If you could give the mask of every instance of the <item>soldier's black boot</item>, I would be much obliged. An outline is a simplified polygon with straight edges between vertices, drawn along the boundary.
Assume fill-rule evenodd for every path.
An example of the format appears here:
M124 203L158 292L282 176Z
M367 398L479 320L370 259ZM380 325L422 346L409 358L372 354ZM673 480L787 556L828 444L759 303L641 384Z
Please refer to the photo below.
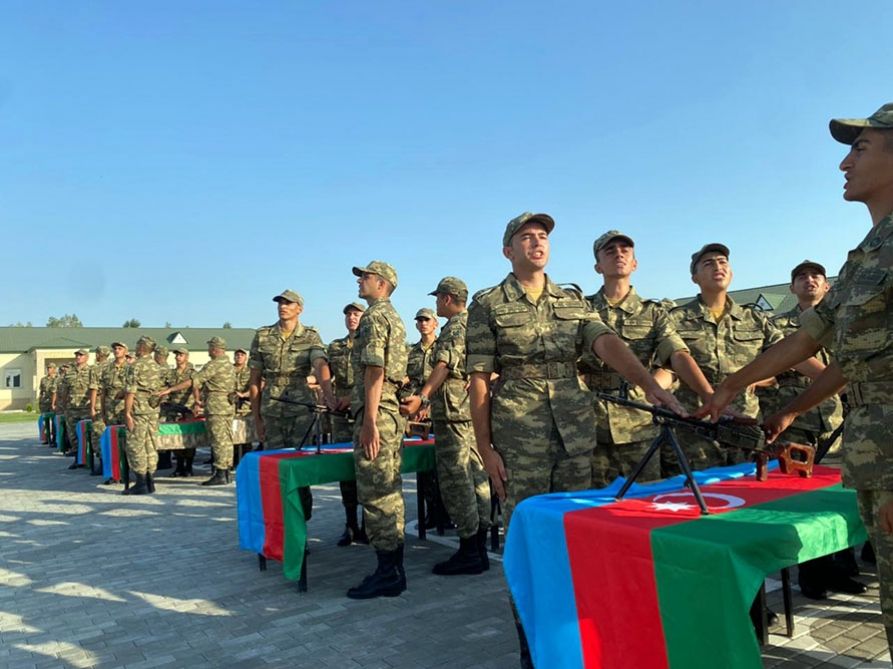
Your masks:
M158 456L158 460L157 469L169 469L173 467L171 456L171 451L167 450L159 452Z
M874 550L872 545L868 540L863 545L861 550L860 557L862 561L872 565L876 565L876 558Z
M146 476L143 474L134 474L136 480L135 484L122 491L122 495L139 495L148 494L148 491L146 483Z
M194 455L187 455L185 461L184 472L184 476L191 477L194 475L193 468Z
M466 538L460 538L460 545L458 551L445 561L436 564L431 571L436 575L472 575L479 574L484 571L478 544L478 536L476 534Z
M175 477L186 477L186 457L183 453L179 453L175 455L176 461L176 466L175 471L171 475Z
M856 560L855 553L855 548L850 547L836 553L831 556L834 568L840 571L849 577L854 577L860 575L860 569Z
M212 477L205 481L200 484L203 486L210 486L227 485L227 480L226 473L223 469L219 469L215 467Z
M344 532L337 542L337 546L342 547L348 546L354 543L368 543L368 539L363 528L358 524L357 515L357 506L345 506L346 523Z
M482 566L482 571L487 571L490 567L487 545L489 530L488 528L479 528L476 535L478 551Z
M368 599L380 597L396 597L406 589L405 575L402 571L402 544L399 549L391 551L376 551L378 565L375 572L364 578L359 585L348 590L347 597L353 599Z
M147 491L151 494L155 493L154 474L150 472L145 475L146 485Z
M809 599L820 600L827 598L827 589L826 585L827 575L827 558L817 558L800 564L798 568L798 582L802 594Z

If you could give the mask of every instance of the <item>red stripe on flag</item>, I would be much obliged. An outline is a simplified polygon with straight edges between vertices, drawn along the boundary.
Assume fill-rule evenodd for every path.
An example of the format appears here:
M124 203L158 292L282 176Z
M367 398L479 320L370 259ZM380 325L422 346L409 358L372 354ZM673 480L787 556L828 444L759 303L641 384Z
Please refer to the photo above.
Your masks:
M266 455L259 458L259 470L260 486L265 532L263 551L264 556L282 562L284 553L284 524L283 505L279 473L279 462L283 459L302 457L300 452Z
M651 530L700 519L700 512L692 495L686 489L681 491L571 512L565 515L564 524L576 602L585 667L665 669L668 663L650 542ZM768 481L760 482L750 478L724 482L702 487L710 513L722 513L837 484L840 479L838 471L825 467L816 467L812 478L801 478L773 472Z
M118 426L114 426L111 428L110 439L110 460L111 478L116 481L121 481L120 467L119 446L119 438L118 440L119 431Z

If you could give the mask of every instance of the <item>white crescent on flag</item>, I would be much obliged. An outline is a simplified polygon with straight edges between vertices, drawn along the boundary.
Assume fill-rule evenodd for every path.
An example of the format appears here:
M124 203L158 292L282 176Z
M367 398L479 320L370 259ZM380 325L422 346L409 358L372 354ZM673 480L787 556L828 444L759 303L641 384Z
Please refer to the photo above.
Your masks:
M697 508L697 501L691 491L681 491L656 495L652 500L652 509L660 511L684 511ZM708 492L703 492L702 495L709 509L715 510L730 509L740 507L746 503L744 499L737 496ZM723 504L711 504L711 500L719 500Z

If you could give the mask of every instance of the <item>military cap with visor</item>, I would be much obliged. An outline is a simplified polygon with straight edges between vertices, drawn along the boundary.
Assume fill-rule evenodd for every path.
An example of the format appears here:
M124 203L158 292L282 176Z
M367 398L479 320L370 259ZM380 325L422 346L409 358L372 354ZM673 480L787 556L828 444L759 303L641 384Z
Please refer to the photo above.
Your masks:
M464 281L456 277L448 276L440 280L435 290L428 294L434 296L441 294L445 294L454 296L460 300L467 300L468 292L468 288Z
M149 336L145 335L140 337L137 341L137 346L144 345L150 350L154 350L156 343L154 339Z
M80 348L74 352L74 355L89 355L89 353L86 349L82 348Z
M346 305L343 309L343 314L347 314L349 311L354 310L362 313L365 312L366 308L364 305L358 302L353 302Z
M224 338L217 336L212 336L207 342L208 346L213 348L226 349L226 342Z
M503 237L503 247L510 246L512 237L525 225L529 223L537 223L543 225L548 235L552 232L555 226L554 220L550 215L543 213L538 213L524 212L508 222Z
M693 277L697 270L697 265L701 258L708 253L713 252L718 253L728 258L730 255L729 248L721 243L709 243L704 245L701 249L691 255L690 272Z
M849 145L853 144L861 132L867 128L882 130L893 130L893 103L887 103L866 119L831 119L830 124L830 131L833 138L839 142Z
M793 268L791 272L791 282L793 283L798 274L807 269L813 269L826 278L827 276L825 267L819 263L806 259Z
M103 345L98 345L94 350L95 353L102 355L108 355L111 351L109 346Z
M155 351L156 354L162 355L166 355L170 352L167 346L162 345L160 346L156 346Z
M240 352L247 355L249 352L247 349L243 348L239 347L241 348L236 348L234 352L236 353L240 353Z
M286 289L281 293L273 297L272 300L276 302L280 302L284 301L292 303L296 303L300 306L303 306L304 301L301 295L290 289Z
M117 341L111 343L111 348L117 347L121 347L126 349L128 348L127 344Z
M612 241L616 239L620 239L626 242L629 246L634 247L635 245L632 238L617 230L609 230L596 239L593 245L593 253L597 260L597 253Z
M355 276L361 276L366 273L376 275L386 280L395 288L397 287L398 278L395 268L389 264L385 262L377 260L373 260L364 267L353 267L352 271Z
M414 318L415 320L424 319L432 320L436 318L436 314L432 309L428 308L423 308L418 310Z
M171 348L171 352L175 354L188 354L188 350L184 347L177 347L172 349Z

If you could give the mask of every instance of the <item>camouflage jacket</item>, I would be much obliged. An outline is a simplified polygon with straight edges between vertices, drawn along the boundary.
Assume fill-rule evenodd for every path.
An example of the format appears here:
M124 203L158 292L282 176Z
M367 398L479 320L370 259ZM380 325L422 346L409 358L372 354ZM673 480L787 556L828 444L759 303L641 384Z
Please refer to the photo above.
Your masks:
M618 304L611 306L605 297L603 288L586 298L605 324L612 328L629 347L646 369L668 366L672 354L677 351L687 351L688 347L677 334L665 308L659 302L640 298L632 286L626 297ZM650 414L598 400L596 407L599 423L599 442L607 441L616 444L650 440L658 435ZM624 379L602 361L590 350L584 352L577 364L590 390L618 395ZM634 385L628 389L628 398L639 401L645 401L644 391Z
M232 416L234 412L234 403L235 375L232 363L225 354L209 360L199 371L193 373L192 380L194 385L200 387L204 414L211 416Z
M88 387L89 390L96 390L95 410L98 416L103 416L103 405L104 399L100 388L101 384L101 378L104 370L111 362L107 360L99 364L90 365L90 379Z
M66 374L63 381L65 389L66 403L66 409L82 412L89 409L89 391L92 372L90 367L86 365L79 367L73 365Z
M498 286L476 293L468 311L466 346L466 364L468 373L496 373L500 375L492 390L491 405L491 429L493 444L499 449L511 449L534 438L540 439L556 425L568 454L581 454L595 447L596 417L591 396L577 373L576 364L584 350L590 350L597 337L612 332L591 308L577 288L561 288L547 277L543 292L535 304L511 272Z
M843 478L846 485L860 489L893 490L893 268L893 213L874 226L858 246L850 252L833 288L821 303L801 315L801 326L815 340L829 347L848 382L847 394L850 410L847 416L843 449Z
M164 387L161 377L161 367L154 360L151 355L147 354L136 359L134 363L130 366L125 389L127 394L133 394L134 398L131 411L132 415L159 415L160 398L156 397L155 393Z
M350 398L354 383L352 360L352 355L354 347L354 340L349 336L333 340L328 346L327 354L332 377L333 388L336 396L340 399L345 398Z
M238 393L248 393L250 383L250 368L246 363L240 370L233 365L235 384L235 391ZM235 412L237 416L244 416L250 414L250 403L247 397L243 398L235 398Z
M385 380L379 408L397 412L399 408L397 390L402 385L407 369L406 331L403 323L393 306L389 298L382 298L373 302L361 317L354 341L354 352L351 358L353 370L354 385L351 400L351 411L354 416L360 415L365 404L365 367L370 366L384 368Z
M166 387L172 387L179 384L188 379L192 379L195 373L194 365L188 362L184 370L180 370L177 368L170 369L162 380ZM190 409L194 406L194 398L192 386L183 390L176 391L168 395L162 400L163 404L178 404ZM166 420L175 415L179 416L182 412L171 410L166 410L163 406L162 408Z
M50 412L52 409L52 396L57 390L59 382L59 376L58 375L51 377L47 375L42 378L39 385L38 401L39 407L41 412Z
M670 317L677 331L709 383L715 387L729 375L752 361L757 355L782 339L783 335L761 311L748 307L741 307L728 296L726 313L717 322L699 296L694 301L670 311ZM733 402L733 406L746 415L755 418L759 416L759 403L755 394L748 390ZM677 398L689 411L697 408L700 403L699 397L683 383L676 392Z
M271 398L287 399L295 402L316 403L316 396L309 386L306 378L311 374L313 363L318 359L326 359L325 347L316 329L299 323L289 337L283 337L278 324L257 329L251 345L248 364L250 368L260 370L264 383L261 401L261 414L267 416L288 416L305 415L309 409L303 406L277 401Z
M466 371L466 337L468 313L464 310L447 321L433 347L431 358L431 368L441 362L446 365L449 375L431 399L431 418L441 421L466 422L471 420L469 399L467 391L468 375Z
M416 394L424 384L433 369L434 363L433 357L437 340L436 339L426 348L421 340L408 348L407 359L407 373L406 375L409 379L410 392L407 394Z
M119 367L112 362L103 367L97 387L97 395L102 395L103 408L104 416L108 419L116 419L122 417L125 409L124 399L129 371L129 366L125 363Z

